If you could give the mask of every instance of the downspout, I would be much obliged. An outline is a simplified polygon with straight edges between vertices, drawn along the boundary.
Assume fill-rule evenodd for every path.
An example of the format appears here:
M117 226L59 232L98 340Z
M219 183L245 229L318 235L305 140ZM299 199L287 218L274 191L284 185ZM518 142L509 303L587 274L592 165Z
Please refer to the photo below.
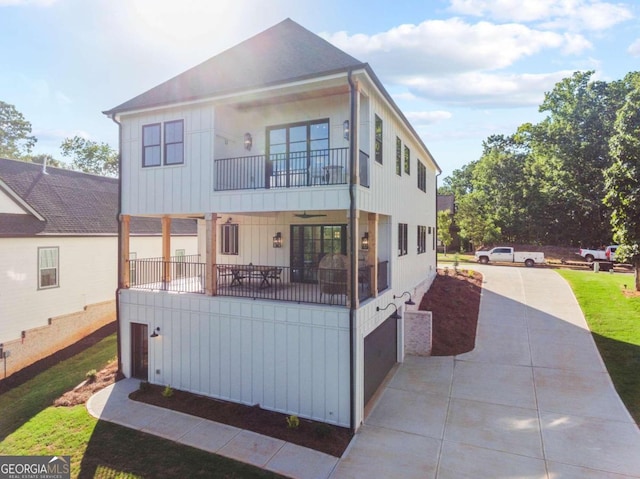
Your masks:
M349 314L350 362L350 427L352 434L356 428L355 422L356 408L355 391L356 393L355 382L356 377L354 343L355 337L354 328L355 318L354 295L358 293L356 261L357 256L357 239L354 234L355 198L355 172L356 160L355 143L354 138L357 138L358 130L356 123L356 93L355 86L352 79L352 70L348 70L348 81L350 88L350 116L349 169L350 173L349 178L349 192L350 204L349 208L350 216L349 226L351 231L349 244L350 262L350 283L351 297Z
M120 294L121 286L120 282L122 277L122 263L121 259L122 251L122 244L121 240L122 230L120 218L122 207L122 160L121 156L122 148L122 127L120 122L116 119L116 115L114 112L111 116L112 121L118 125L118 209L116 219L118 227L117 256L118 267L117 272L116 307L116 328L117 350L117 365L116 380L123 379L122 364L121 343L120 320Z

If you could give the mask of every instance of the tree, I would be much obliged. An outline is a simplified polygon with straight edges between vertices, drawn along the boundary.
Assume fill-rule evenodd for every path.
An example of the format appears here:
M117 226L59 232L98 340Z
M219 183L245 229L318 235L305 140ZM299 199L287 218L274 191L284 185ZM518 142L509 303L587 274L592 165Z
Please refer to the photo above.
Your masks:
M624 79L633 85L633 89L628 95L625 103L618 113L615 125L615 132L611 139L610 144L611 155L614 161L605 173L607 193L604 200L605 204L611 208L611 223L614 233L614 238L620 245L616 252L616 259L629 262L634 266L635 274L635 290L640 292L640 73L631 73Z
M46 165L59 168L68 168L64 163L60 161L55 159L52 155L48 154L39 154L37 155L30 155L23 158L26 162L27 161L38 164L44 164L46 161Z
M114 177L118 177L118 154L106 143L99 143L77 136L70 138L66 138L61 146L61 151L63 156L72 158L72 168L84 172Z
M487 210L489 204L483 192L473 192L457 200L456 222L460 228L460 235L470 241L476 249L480 246L492 243L500 239L501 232L499 227L495 223L495 219L491 211Z
M447 247L453 242L453 237L451 231L452 221L452 213L449 209L437 212L438 237L443 244L444 248L444 254L446 255L447 251Z
M37 140L34 136L30 136L31 130L31 123L25 119L23 115L13 106L0 100L0 157L15 159L21 159L30 153Z

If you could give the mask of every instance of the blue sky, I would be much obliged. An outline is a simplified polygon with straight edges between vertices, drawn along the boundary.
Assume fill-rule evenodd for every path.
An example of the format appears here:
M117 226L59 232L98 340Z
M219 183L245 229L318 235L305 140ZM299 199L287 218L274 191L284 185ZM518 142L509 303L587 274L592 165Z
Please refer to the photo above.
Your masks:
M289 17L362 61L369 63L412 123L443 170L439 183L455 169L480 157L483 140L492 134L511 134L522 123L540 121L538 106L556 82L578 70L595 70L595 79L613 81L640 67L640 5L633 0L614 2L603 0L415 0L396 1L326 0L322 2L299 0L179 0L0 0L0 100L14 105L30 122L38 142L32 153L48 153L61 160L60 145L65 138L78 135L117 147L117 126L101 113Z

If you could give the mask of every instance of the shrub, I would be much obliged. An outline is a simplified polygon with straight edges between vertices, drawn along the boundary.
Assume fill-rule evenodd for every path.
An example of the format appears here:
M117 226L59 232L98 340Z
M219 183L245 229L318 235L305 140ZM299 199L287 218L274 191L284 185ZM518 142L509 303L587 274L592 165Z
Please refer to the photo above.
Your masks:
M87 372L85 376L87 381L90 383L96 382L95 381L97 377L97 371L94 369L92 369Z
M162 393L162 396L166 398L169 398L173 396L174 392L170 385L167 385L164 389Z
M294 415L291 415L286 418L287 426L290 429L296 429L299 427L300 423L298 416Z

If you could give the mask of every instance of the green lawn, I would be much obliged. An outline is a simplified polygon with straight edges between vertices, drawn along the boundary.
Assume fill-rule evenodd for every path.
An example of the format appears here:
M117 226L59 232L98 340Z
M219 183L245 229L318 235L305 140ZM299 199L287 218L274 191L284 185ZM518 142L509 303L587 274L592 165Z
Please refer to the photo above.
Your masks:
M640 424L640 297L627 297L623 294L624 288L633 289L634 277L628 274L593 273L585 271L557 270L570 284L576 296L608 370L619 394L636 422Z
M0 395L0 455L70 455L72 464L72 478L139 478L146 477L163 478L186 477L221 478L276 478L281 476L235 461L110 423L99 421L89 415L84 405L68 408L50 406L56 398L82 381L89 369L100 369L116 356L114 334L74 357L62 362L18 387Z

